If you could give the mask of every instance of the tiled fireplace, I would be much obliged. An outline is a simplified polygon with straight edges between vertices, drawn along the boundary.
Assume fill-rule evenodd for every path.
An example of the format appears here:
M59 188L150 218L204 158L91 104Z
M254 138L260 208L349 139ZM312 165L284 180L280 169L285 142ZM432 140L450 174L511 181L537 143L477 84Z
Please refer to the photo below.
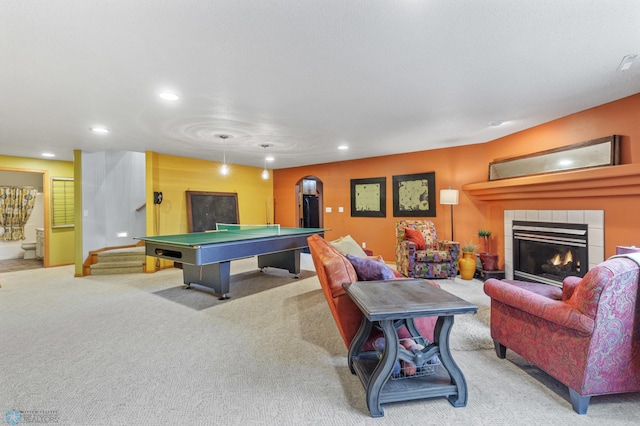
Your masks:
M505 278L529 281L537 281L553 285L561 285L562 277L568 275L583 276L587 270L604 260L604 210L506 210L504 214ZM549 257L546 261L539 259ZM536 263L543 263L535 267Z

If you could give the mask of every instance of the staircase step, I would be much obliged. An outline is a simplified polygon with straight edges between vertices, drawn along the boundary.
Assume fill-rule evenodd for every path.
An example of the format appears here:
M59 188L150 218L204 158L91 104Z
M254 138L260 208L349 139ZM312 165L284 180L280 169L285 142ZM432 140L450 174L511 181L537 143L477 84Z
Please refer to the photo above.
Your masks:
M121 267L136 266L136 265L141 266L143 262L135 260L126 260L128 261L108 262L101 262L91 265L91 269L105 269Z
M102 262L94 264L90 266L91 271L91 275L105 275L110 274L133 273L138 273L143 272L143 262L137 261L124 261L122 262Z
M97 257L99 263L108 262L116 262L133 261L146 262L145 247L131 247L133 248L114 249L98 253Z
M142 262L146 261L146 254L129 254L124 253L120 254L107 256L102 256L98 255L98 263L114 263L131 261Z
M136 267L120 268L111 268L91 269L91 276L98 275L105 275L128 274L135 274L143 272L141 265Z
M136 247L128 247L117 249L112 249L104 251L98 253L96 257L97 262L89 266L90 270L90 275L102 275L121 274L140 273L144 272L144 265L146 261L145 246L138 246Z
M123 254L123 253L128 254L145 254L145 246L139 246L137 247L130 247L115 249L111 249L98 253L99 256L106 256L106 257Z

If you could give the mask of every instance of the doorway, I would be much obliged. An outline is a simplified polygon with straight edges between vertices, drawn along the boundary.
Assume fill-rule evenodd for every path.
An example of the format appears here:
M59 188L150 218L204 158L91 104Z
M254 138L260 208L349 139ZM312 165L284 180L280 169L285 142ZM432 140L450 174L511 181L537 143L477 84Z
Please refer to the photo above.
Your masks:
M298 227L305 228L321 228L324 226L323 209L323 184L321 180L314 176L305 176L296 183L295 188L297 204L297 219Z
M24 240L8 241L0 241L0 272L16 271L43 267L45 258L44 229L46 225L45 214L46 216L44 189L45 172L38 171L4 168L0 168L0 186L17 187L32 187L37 189L36 200L34 207L24 229Z

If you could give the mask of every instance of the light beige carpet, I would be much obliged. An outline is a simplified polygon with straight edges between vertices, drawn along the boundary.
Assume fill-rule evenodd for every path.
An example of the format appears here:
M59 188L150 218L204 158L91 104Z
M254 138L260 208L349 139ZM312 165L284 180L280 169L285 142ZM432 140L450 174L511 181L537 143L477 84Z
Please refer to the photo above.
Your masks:
M640 394L593 397L587 416L576 415L569 406L567 389L508 351L508 360L499 360L491 348L485 308L478 314L457 317L451 333L454 358L464 372L469 388L469 402L465 408L454 408L443 398L385 404L385 417L373 420L367 412L364 390L359 380L348 371L345 349L307 256L303 256L303 277L298 280L279 270L257 271L255 258L232 263L233 280L230 300L222 301L205 292L183 289L181 270L167 270L156 273L73 278L73 267L66 267L0 274L0 402L0 415L12 410L55 413L60 425L346 425L418 425L479 425L560 424L592 425L640 423ZM472 302L488 306L479 281L458 281L441 281L442 287Z

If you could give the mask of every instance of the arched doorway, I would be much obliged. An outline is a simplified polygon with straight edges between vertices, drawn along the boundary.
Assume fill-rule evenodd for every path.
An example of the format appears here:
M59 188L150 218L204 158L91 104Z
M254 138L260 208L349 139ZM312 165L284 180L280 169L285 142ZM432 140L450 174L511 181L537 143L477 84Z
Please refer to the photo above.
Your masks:
M323 216L323 184L321 180L314 176L305 176L296 183L295 188L297 204L296 211L296 221L298 227L307 228L322 228L324 223Z

